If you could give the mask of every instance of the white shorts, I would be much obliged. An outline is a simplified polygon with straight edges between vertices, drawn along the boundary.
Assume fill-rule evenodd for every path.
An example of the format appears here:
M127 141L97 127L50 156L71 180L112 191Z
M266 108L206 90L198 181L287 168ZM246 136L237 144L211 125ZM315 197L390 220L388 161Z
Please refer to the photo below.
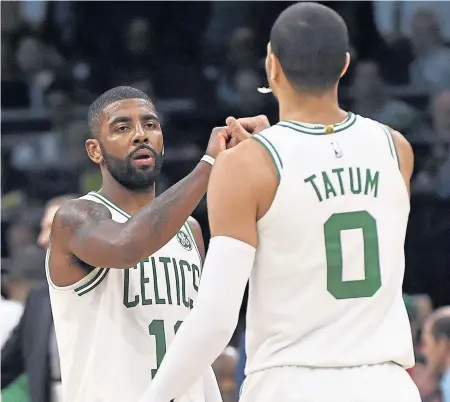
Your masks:
M251 374L245 379L239 401L244 402L375 402L421 402L418 389L405 369L393 363L385 364L347 368L330 368L326 369L295 367L291 366L272 368Z

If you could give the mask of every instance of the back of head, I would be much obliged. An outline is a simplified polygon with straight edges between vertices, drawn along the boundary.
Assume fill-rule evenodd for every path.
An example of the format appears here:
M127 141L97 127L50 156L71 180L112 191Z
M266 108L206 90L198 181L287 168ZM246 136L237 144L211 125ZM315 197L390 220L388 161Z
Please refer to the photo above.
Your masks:
M433 335L436 340L445 339L450 340L450 306L446 306L438 309L430 316L431 322L432 322L431 329Z
M347 28L343 19L333 10L320 4L307 2L300 2L289 7L280 14L272 28L270 36L271 50L277 57L287 79L297 91L311 93L321 93L333 88L339 80L346 63L346 54L349 49L349 41Z

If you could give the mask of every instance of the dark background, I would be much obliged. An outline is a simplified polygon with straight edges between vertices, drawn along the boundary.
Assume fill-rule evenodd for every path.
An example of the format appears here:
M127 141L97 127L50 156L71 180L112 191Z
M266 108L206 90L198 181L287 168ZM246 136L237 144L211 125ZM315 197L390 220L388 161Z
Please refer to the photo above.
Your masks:
M56 196L69 193L84 194L101 186L99 170L87 157L83 143L90 136L87 122L87 107L98 95L116 85L131 85L150 94L162 119L166 154L161 178L157 185L158 193L185 176L196 165L203 154L212 128L223 124L227 116L267 115L273 124L277 121L277 106L272 95L260 95L255 88L265 85L264 59L271 26L278 15L290 2L135 2L10 1L1 3L1 168L2 212L1 216L2 296L15 283L14 293L23 295L7 301L20 306L26 295L17 278L28 285L38 278L44 279L44 271L35 254L22 251L35 244L45 203ZM406 256L405 293L416 295L414 299L406 299L415 341L425 317L431 312L429 300L436 307L450 304L450 26L450 2L407 2L323 2L339 12L348 24L352 45L352 64L340 86L340 101L344 108L387 124L403 133L413 146L416 160L412 186L411 212L405 248ZM33 401L50 402L41 390L48 388L49 379L40 375L49 369L48 356L57 356L50 348L43 358L15 374L26 373L30 386L17 382L15 393L23 384ZM239 386L228 388L236 370L235 350L230 347L216 362L215 369L225 402L235 402ZM43 289L34 292L42 295L42 306L30 300L31 313L22 320L24 326L38 321L50 308ZM437 395L438 381L418 370L414 378L423 396ZM203 227L206 245L209 239L205 201L193 213ZM35 330L29 329L24 337L16 337L25 351L35 346ZM8 363L19 365L34 358L18 348ZM49 348L48 335L50 321L41 328L47 335L36 348ZM420 346L417 342L416 351L420 356Z
M2 257L8 257L8 229L20 221L35 225L39 218L39 207L51 197L69 192L83 193L98 188L98 172L85 155L83 142L89 135L86 120L86 107L99 93L117 85L133 85L149 92L162 116L167 155L158 191L162 191L190 171L201 156L213 126L222 124L229 114L240 116L266 113L273 123L277 118L277 109L271 95L261 96L254 88L265 84L264 57L271 25L276 17L290 2L44 2L2 2L2 23ZM437 305L450 303L450 235L449 183L448 154L450 102L444 91L449 88L450 75L442 65L450 60L447 36L439 30L439 17L447 15L433 2L412 6L407 3L373 2L324 2L341 13L348 24L352 41L352 67L342 81L341 100L343 106L363 115L376 118L402 131L413 144L416 155L416 167L411 216L406 245L407 264L405 286L406 292L430 294ZM203 203L195 212L208 238L205 208ZM426 56L432 48L441 53L444 61L440 65ZM444 98L439 108L431 101L442 92Z

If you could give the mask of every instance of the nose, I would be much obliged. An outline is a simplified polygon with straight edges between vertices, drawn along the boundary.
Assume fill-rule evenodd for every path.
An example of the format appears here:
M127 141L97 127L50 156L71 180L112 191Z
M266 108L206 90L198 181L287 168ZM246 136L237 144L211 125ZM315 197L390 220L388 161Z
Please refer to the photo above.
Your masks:
M136 130L133 139L133 145L146 144L150 143L149 142L149 137L147 133L143 129L141 125L139 125Z

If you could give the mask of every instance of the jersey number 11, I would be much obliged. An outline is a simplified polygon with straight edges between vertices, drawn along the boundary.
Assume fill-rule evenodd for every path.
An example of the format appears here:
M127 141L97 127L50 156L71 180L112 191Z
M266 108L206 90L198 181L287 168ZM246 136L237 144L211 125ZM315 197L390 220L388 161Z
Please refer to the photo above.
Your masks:
M164 322L163 320L153 320L149 326L149 334L155 337L156 349L156 356L157 364L156 368L151 370L151 376L153 380L159 368L166 353L167 347L166 337L165 333ZM174 326L174 333L176 333L183 322L178 320Z

